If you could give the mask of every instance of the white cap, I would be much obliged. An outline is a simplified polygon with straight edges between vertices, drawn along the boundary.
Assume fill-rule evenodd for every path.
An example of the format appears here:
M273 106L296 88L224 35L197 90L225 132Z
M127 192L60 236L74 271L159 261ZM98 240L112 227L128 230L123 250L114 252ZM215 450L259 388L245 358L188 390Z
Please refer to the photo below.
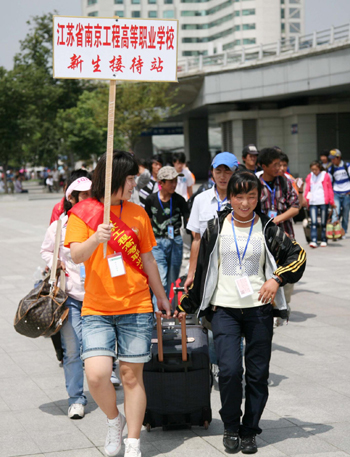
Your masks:
M66 191L66 198L68 201L68 197L72 194L73 191L85 191L90 190L92 185L92 181L86 177L81 177L72 182Z

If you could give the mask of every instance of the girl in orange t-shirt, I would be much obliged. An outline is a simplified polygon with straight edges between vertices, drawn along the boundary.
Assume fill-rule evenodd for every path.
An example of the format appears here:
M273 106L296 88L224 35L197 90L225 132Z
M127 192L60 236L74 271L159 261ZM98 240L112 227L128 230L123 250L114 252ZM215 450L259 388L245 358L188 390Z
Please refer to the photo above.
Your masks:
M82 313L83 324L82 335L82 358L85 362L85 370L90 391L97 404L107 416L108 431L104 449L107 456L116 456L121 448L122 434L126 421L128 426L128 437L125 441L125 456L141 456L139 437L146 407L146 396L143 383L143 364L150 360L150 349L153 324L153 311L149 289L149 285L157 299L158 308L165 311L170 318L170 305L161 282L156 262L152 254L152 249L156 243L148 216L142 208L128 201L136 184L133 177L139 172L135 158L127 152L119 151L113 153L111 197L111 224L103 224L103 203L105 188L106 155L101 156L93 176L92 193L93 198L75 206L70 214L64 246L70 246L72 259L76 263L84 262L86 271L85 292ZM125 396L125 417L117 410L115 390L110 380L113 361L118 356L120 363L120 370ZM107 258L103 257L103 242L110 242L107 246ZM117 355L115 349L117 343Z

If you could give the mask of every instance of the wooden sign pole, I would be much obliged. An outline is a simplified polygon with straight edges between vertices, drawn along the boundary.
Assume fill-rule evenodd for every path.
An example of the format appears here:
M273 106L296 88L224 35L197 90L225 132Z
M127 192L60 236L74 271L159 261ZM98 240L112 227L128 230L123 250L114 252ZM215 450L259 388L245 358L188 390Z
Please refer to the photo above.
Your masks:
M110 80L109 99L108 124L107 146L106 157L105 189L104 202L104 224L109 224L110 222L111 191L112 169L113 159L114 129L115 115L116 85L116 80ZM107 242L105 242L103 248L104 259L106 258L107 250Z

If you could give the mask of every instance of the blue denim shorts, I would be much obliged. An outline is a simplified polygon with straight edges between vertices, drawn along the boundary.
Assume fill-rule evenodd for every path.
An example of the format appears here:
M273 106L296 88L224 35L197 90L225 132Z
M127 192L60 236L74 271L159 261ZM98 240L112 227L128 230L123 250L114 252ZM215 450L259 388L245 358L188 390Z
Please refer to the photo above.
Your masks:
M84 360L91 357L100 356L110 356L126 362L135 363L146 363L151 359L150 350L153 325L153 313L143 313L141 314L113 315L87 315L82 317L82 353L81 358Z

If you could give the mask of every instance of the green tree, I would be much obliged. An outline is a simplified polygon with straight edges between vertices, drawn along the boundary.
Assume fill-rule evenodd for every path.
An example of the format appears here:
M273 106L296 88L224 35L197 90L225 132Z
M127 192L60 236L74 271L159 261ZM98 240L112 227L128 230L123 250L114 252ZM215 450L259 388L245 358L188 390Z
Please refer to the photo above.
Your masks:
M176 97L177 90L170 90L172 85L169 83L153 83L125 83L117 85L116 96L116 105L115 128L123 138L128 148L133 149L142 133L155 126L168 117L175 116L180 111L182 107L173 102Z
M14 57L14 70L23 74L23 89L28 95L27 115L23 121L27 135L23 146L26 153L35 164L54 164L58 157L61 144L56 134L56 117L59 109L69 109L75 106L84 90L93 89L91 82L83 80L54 79L52 69L52 32L52 14L46 14L42 16L35 16L28 22L30 29L25 39L21 41L20 52Z

